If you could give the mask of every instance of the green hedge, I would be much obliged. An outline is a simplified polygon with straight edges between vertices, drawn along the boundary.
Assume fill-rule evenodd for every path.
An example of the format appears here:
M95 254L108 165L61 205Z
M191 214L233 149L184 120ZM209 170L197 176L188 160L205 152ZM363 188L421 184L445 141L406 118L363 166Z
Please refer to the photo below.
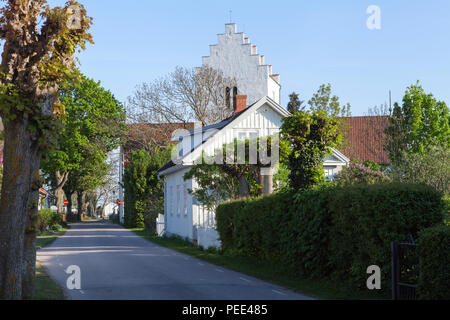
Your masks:
M348 278L352 287L366 288L367 273L367 266L374 265L380 266L382 274L382 288L387 289L391 287L391 242L407 240L409 234L417 239L419 231L443 221L444 204L440 193L427 186L393 183L391 184L369 185L356 185L343 188L334 193L329 209L332 219L330 250L330 261L334 269L333 277L343 280Z
M56 212L49 209L44 209L39 211L38 216L38 227L40 232L43 232L57 229L62 223L62 219L61 215Z
M318 188L297 194L285 192L254 199L247 199L221 204L217 209L217 227L224 250L236 250L243 254L276 261L296 274L311 277L337 279L341 282L347 282L353 288L365 288L367 277L366 268L371 265L379 265L382 271L382 288L386 294L390 289L390 242L404 240L410 234L417 238L418 232L443 220L444 204L439 193L425 186L392 183L379 185L359 185L343 187L332 186Z
M446 225L439 225L422 231L419 236L419 252L421 268L421 277L418 288L418 295L419 299L430 300L450 300L450 226Z

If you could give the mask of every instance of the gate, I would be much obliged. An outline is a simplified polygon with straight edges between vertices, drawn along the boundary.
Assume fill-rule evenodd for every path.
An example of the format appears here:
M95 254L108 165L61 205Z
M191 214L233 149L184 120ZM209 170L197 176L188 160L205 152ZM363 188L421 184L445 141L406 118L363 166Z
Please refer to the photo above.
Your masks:
M391 242L392 268L392 296L393 300L416 300L416 291L420 276L420 271L419 258L417 250L418 245L414 240L412 236L410 236L407 242Z

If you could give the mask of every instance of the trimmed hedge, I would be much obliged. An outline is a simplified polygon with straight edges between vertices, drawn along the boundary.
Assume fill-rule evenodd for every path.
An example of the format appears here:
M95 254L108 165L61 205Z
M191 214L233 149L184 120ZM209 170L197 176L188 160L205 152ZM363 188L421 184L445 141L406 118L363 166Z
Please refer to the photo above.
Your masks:
M446 225L439 225L422 231L419 236L419 250L421 273L418 289L418 298L425 300L450 300L450 226Z
M409 234L416 240L419 231L443 221L444 204L440 193L427 186L395 183L391 184L367 185L357 185L345 187L334 194L329 208L332 218L330 253L330 261L334 268L333 277L343 280L349 279L352 287L366 288L367 275L366 270L369 265L379 265L382 273L382 288L391 288L391 242L406 241Z
M358 185L343 187L334 186L322 187L299 193L285 192L254 199L246 199L222 204L216 209L217 227L225 251L234 250L243 254L276 261L297 275L338 280L347 283L354 289L366 289L367 267L371 265L379 265L382 271L382 289L384 293L390 292L390 242L406 240L409 234L416 238L419 231L443 221L444 204L439 193L426 186L393 183L377 185Z

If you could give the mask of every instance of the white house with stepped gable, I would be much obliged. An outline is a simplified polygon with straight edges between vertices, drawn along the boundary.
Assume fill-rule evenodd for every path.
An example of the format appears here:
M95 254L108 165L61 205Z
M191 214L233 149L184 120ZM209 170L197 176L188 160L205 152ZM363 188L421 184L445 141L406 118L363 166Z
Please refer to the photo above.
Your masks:
M211 46L210 57L203 57L203 64L222 71L227 76L237 79L237 87L231 91L234 105L234 114L229 118L219 123L207 127L186 131L178 132L174 137L174 141L178 141L178 149L179 158L176 162L171 161L159 170L159 175L165 177L164 191L165 195L164 216L165 234L170 235L176 235L194 242L206 248L211 246L218 247L220 243L215 227L215 219L214 212L210 212L190 194L188 190L195 190L197 186L195 181L191 180L184 181L183 177L185 173L189 171L194 161L198 159L204 152L211 155L225 144L232 143L235 139L242 140L268 136L279 133L283 118L289 115L288 111L280 105L280 76L272 73L272 67L264 63L264 56L258 54L256 46L252 45L244 33L238 33L235 24L226 24L225 33L218 35L218 44ZM327 176L333 176L349 163L349 159L336 150L333 155L324 160L324 166ZM268 172L266 177L271 177L272 172Z

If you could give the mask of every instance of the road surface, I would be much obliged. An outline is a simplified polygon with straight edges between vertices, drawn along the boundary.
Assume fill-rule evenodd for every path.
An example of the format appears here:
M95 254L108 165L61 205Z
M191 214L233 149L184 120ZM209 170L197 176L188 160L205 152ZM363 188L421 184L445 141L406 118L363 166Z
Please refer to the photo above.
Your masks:
M106 222L89 222L91 223L72 224L71 229L51 245L38 251L38 258L47 270L50 276L64 288L70 299L79 300L183 300L301 300L310 298L240 273L228 270L154 244L119 226ZM81 273L81 289L67 290L67 280L70 275L65 272L69 266L79 266Z

